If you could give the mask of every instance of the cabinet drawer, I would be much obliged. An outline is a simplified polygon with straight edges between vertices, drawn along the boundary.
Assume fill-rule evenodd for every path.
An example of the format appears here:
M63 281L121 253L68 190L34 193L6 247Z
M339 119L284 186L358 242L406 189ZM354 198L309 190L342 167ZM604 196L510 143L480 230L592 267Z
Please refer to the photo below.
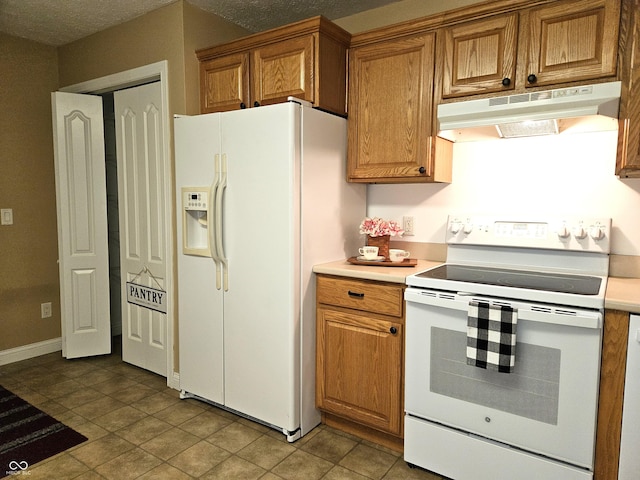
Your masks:
M403 284L394 285L350 279L317 276L317 299L318 303L337 306L397 317L403 317Z

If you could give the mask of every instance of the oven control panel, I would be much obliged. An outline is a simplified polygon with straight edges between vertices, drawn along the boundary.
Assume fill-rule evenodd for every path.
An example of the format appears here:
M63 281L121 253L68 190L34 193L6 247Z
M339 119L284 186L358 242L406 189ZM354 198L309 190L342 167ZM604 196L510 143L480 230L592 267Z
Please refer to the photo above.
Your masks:
M571 250L609 253L610 247L611 219L595 217L564 217L537 219L527 219L519 220L512 217L502 218L489 216L449 215L447 225L446 240L447 244L458 244L523 247L549 249Z

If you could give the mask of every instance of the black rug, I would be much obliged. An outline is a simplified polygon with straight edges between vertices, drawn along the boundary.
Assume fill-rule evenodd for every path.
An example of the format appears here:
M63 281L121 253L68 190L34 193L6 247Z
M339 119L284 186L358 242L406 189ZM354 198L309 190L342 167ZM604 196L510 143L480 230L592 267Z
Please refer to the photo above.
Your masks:
M22 472L28 471L29 467L41 461L87 440L85 436L66 426L9 391L0 386L0 478Z

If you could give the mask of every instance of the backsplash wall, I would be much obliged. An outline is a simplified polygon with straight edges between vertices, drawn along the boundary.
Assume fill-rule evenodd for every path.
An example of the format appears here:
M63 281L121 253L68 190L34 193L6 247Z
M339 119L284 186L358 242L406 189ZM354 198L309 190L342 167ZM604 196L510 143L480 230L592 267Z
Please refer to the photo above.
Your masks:
M536 218L544 215L591 216L612 218L612 254L640 256L640 179L620 179L614 175L617 138L617 132L579 133L554 136L458 143L454 145L452 184L368 185L368 215L401 221L404 214L414 216L414 235L402 239L411 242L444 243L446 218L451 213L470 213L511 214Z

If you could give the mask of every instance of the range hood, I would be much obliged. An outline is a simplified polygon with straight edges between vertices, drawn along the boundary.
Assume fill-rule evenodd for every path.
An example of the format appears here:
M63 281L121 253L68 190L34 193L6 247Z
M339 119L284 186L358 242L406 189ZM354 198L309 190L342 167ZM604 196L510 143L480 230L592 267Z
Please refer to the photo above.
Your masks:
M475 141L494 138L506 138L568 132L585 132L614 130L618 128L618 116L621 82L611 82L598 84L557 89L489 98L440 104L437 108L437 117L439 125L439 136L456 142L465 141Z

